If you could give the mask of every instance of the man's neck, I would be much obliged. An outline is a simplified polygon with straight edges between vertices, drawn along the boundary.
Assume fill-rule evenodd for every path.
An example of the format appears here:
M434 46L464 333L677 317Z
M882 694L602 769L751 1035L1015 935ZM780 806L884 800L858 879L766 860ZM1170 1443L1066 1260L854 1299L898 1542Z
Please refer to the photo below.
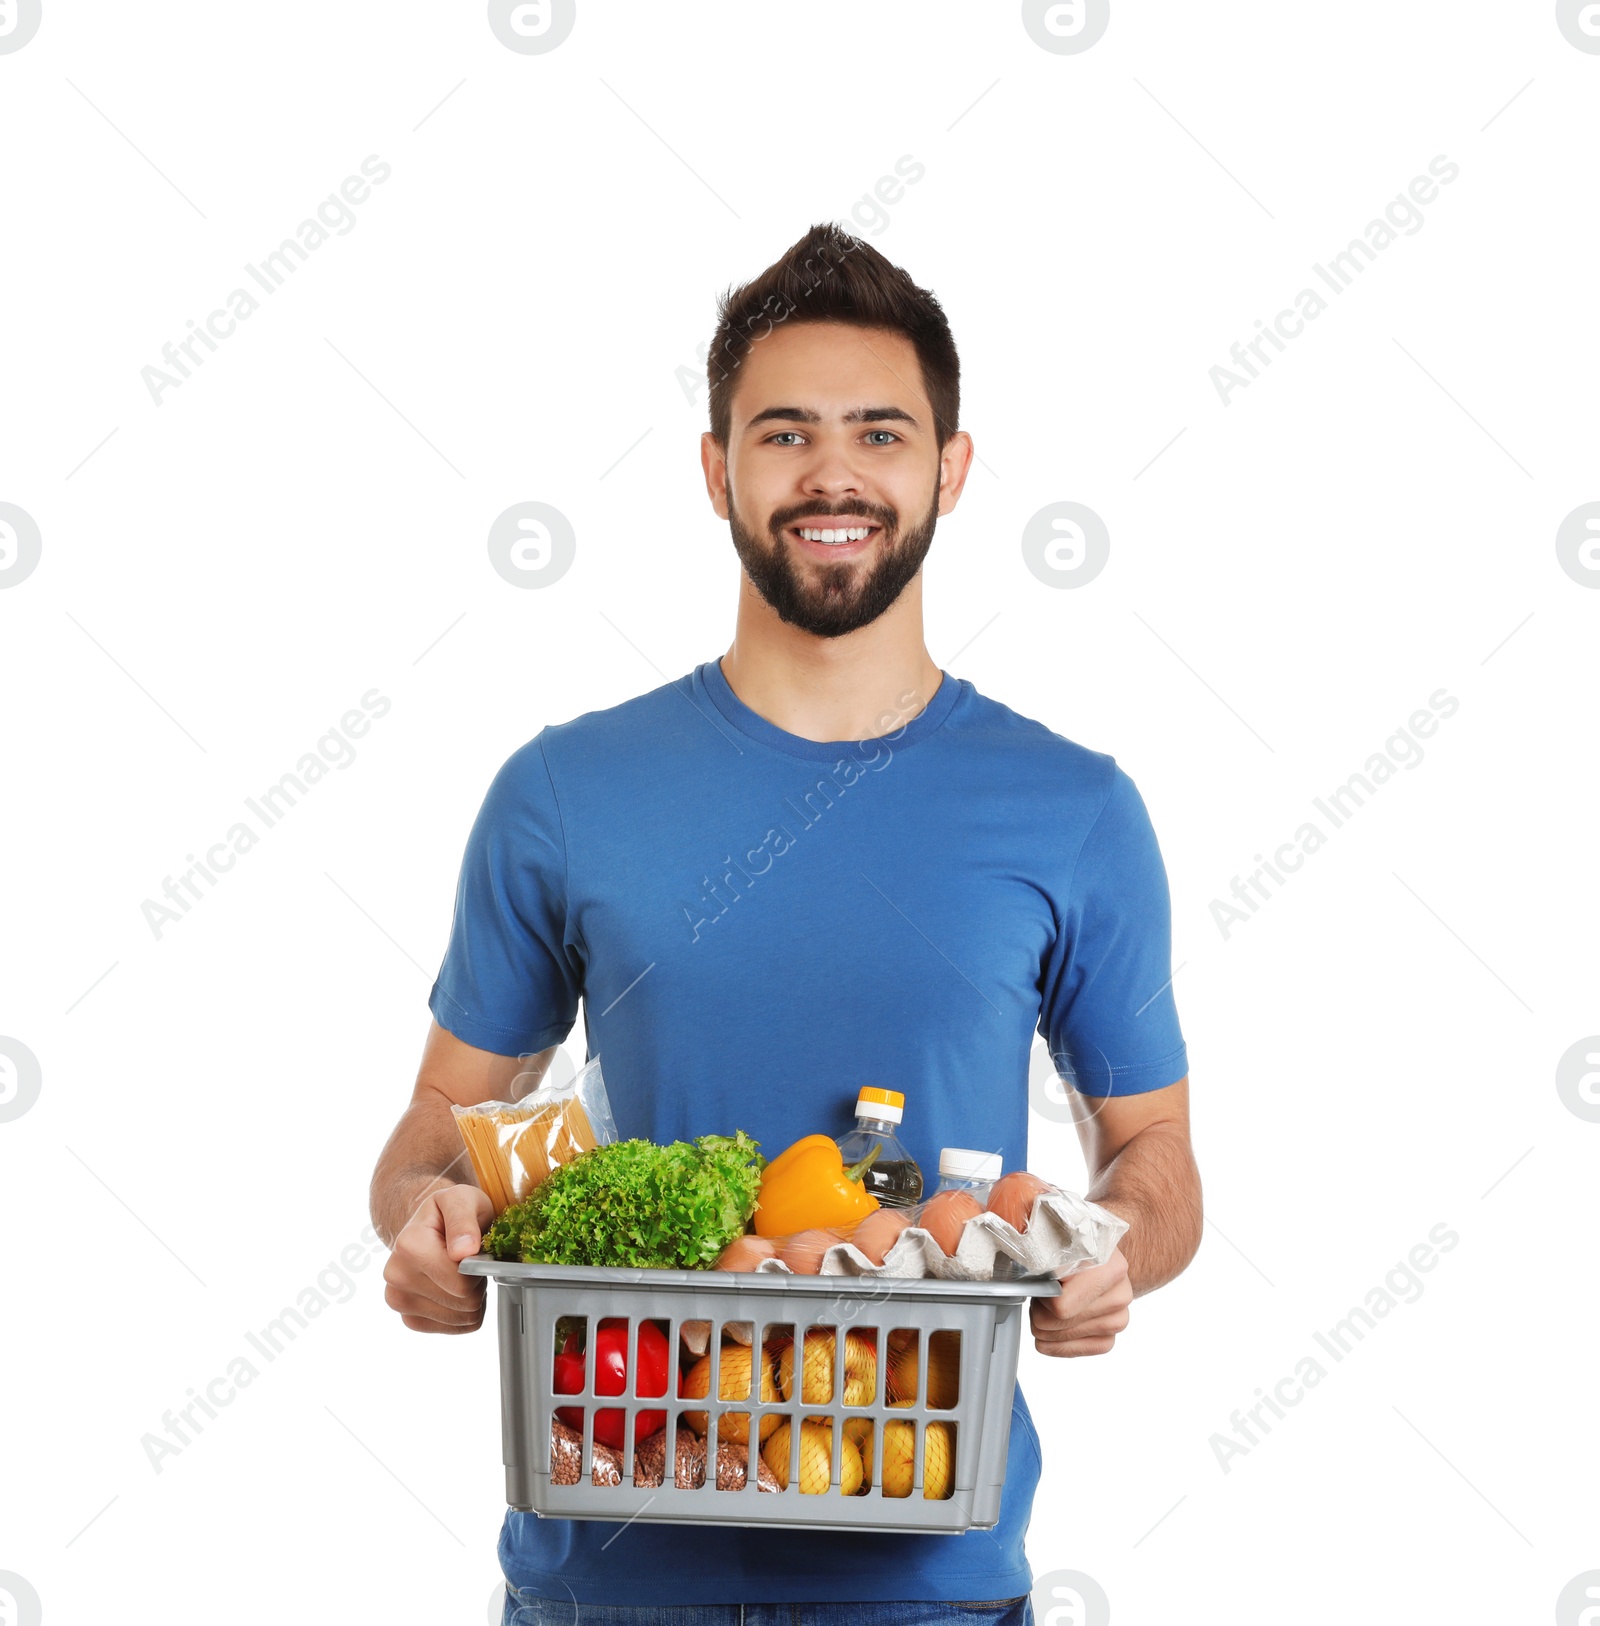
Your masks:
M782 622L762 601L758 612L742 603L733 644L721 660L721 671L738 700L774 726L804 739L819 741L873 739L896 731L928 705L944 676L927 652L922 635L920 604L906 603L910 588L902 600L871 625L838 639L822 639Z

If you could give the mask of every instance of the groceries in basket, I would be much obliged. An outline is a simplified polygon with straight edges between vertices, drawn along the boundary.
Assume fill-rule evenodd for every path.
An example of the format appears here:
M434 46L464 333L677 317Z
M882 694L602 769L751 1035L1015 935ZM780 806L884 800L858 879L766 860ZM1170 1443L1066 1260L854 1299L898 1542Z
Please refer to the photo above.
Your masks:
M684 1269L711 1268L727 1245L742 1234L755 1209L763 1162L756 1141L738 1129L732 1136L710 1135L660 1146L637 1138L594 1146L555 1170L526 1197L497 1217L484 1238L484 1249L498 1259L581 1266Z
M661 1146L641 1139L617 1141L596 1057L564 1091L543 1089L512 1107L457 1109L457 1119L497 1215L484 1237L484 1250L497 1260L607 1268L684 1269L976 1280L1054 1276L1105 1263L1128 1226L1117 1215L1024 1170L1003 1175L1000 1153L947 1148L940 1154L940 1185L925 1201L909 1206L890 1200L922 1186L921 1172L891 1132L900 1098L885 1090L862 1091L856 1131L837 1140L819 1133L802 1137L769 1161L744 1130ZM883 1202L869 1189L870 1175L887 1157L894 1169Z
M920 1200L923 1188L923 1172L894 1132L904 1117L904 1095L897 1091L871 1086L860 1088L855 1108L855 1127L837 1140L844 1164L862 1167L861 1185L885 1208L910 1208Z
M637 1323L637 1380L630 1382L626 1316L600 1319L594 1340L594 1393L647 1399L667 1394L671 1361L664 1323L644 1319ZM717 1489L742 1489L748 1470L748 1415L723 1414L712 1451L707 1411L685 1411L680 1416L672 1449L674 1485L695 1489L704 1483L709 1460ZM591 1481L597 1485L618 1485L624 1481L625 1415L621 1408L600 1408L592 1429ZM647 1489L663 1485L667 1453L664 1411L640 1408L634 1412L634 1484ZM581 1479L584 1408L559 1405L552 1415L550 1471L555 1484L576 1485ZM557 1394L582 1393L586 1376L584 1319L578 1316L558 1322L554 1377ZM752 1350L731 1342L722 1349L720 1398L747 1398L751 1389ZM688 1353L684 1358L677 1385L680 1398L697 1399L708 1394L710 1356ZM760 1400L776 1402L772 1360L762 1350ZM781 1484L763 1458L757 1454L758 1488L779 1491ZM775 1415L763 1419L758 1443L765 1440L782 1419Z
M940 1185L927 1200L909 1209L882 1207L865 1192L857 1204L835 1194L838 1178L824 1153L812 1144L824 1137L807 1137L769 1164L755 1216L754 1234L734 1239L717 1263L728 1271L984 1280L1062 1275L1107 1262L1128 1225L1119 1216L1024 1170L1003 1175L1000 1154L947 1147L940 1155ZM776 1171L780 1188L768 1208L768 1184ZM858 1178L853 1170L842 1170L846 1183ZM786 1228L785 1221L800 1221L804 1228Z
M879 1208L879 1202L862 1183L866 1169L877 1155L876 1149L858 1164L846 1169L838 1143L826 1136L819 1134L803 1137L766 1165L760 1185L760 1197L755 1216L755 1232L762 1237L786 1236L809 1229L852 1224Z
M795 1327L768 1327L760 1349L726 1338L719 1351L718 1397L725 1403L751 1399L759 1369L759 1395L762 1402L799 1401L806 1406L839 1406L843 1416L811 1415L796 1419L772 1412L760 1415L756 1433L760 1462L779 1490L790 1487L794 1425L800 1430L796 1483L802 1496L826 1493L831 1487L834 1429L840 1426L838 1490L845 1496L868 1492L876 1481L885 1497L906 1497L912 1493L915 1425L909 1421L884 1421L881 1458L874 1453L874 1418L848 1415L849 1409L870 1407L880 1401L879 1353L887 1360L881 1387L881 1402L894 1409L913 1408L921 1398L929 1408L951 1410L957 1405L960 1333L952 1330L930 1333L927 1340L925 1394L919 1395L922 1359L916 1329L892 1329L881 1341L879 1329L844 1329L842 1363L837 1341L841 1329L825 1326L804 1328L801 1357L797 1363ZM925 1424L924 1499L945 1500L953 1490L954 1429L949 1422L932 1421ZM724 1411L716 1423L718 1441L736 1448L749 1444L750 1414ZM699 1398L709 1393L710 1352L687 1369L680 1383L680 1398ZM710 1439L707 1412L684 1412L683 1421L702 1438ZM836 1389L835 1372L842 1365L842 1388Z
M615 1141L616 1134L597 1055L570 1080L560 1084L547 1080L519 1099L451 1107L478 1185L489 1196L497 1216L532 1192L550 1173L592 1147Z
M814 1325L802 1328L802 1356L796 1361L796 1326L769 1325L759 1346L724 1337L716 1356L718 1400L842 1407L840 1415L757 1413L755 1466L759 1491L821 1495L833 1489L834 1429L840 1427L838 1493L854 1497L878 1486L886 1498L913 1495L917 1422L848 1415L850 1409L876 1406L954 1412L960 1395L961 1335L957 1330L843 1329L842 1362L837 1342L841 1328ZM752 1427L750 1411L681 1411L671 1450L674 1486L698 1489L711 1471L717 1489L738 1490L747 1482ZM648 1398L666 1392L666 1340L659 1324L648 1320L638 1322L638 1385L627 1385L626 1318L605 1318L597 1325L595 1392ZM923 1431L922 1499L946 1500L954 1493L955 1423L931 1418L920 1425ZM642 1489L662 1486L669 1452L662 1412L640 1409L634 1417L632 1484ZM557 1486L580 1483L584 1432L582 1408L556 1407L551 1424L550 1476ZM622 1411L601 1409L591 1432L591 1482L599 1487L624 1484ZM576 1393L584 1388L583 1332L559 1329L554 1383L559 1393ZM712 1357L709 1351L696 1358L685 1355L676 1390L681 1400L705 1399L710 1393ZM842 1390L836 1394L835 1371L842 1365Z
M682 1423L676 1429L673 1482L678 1488L693 1489L705 1484L708 1452L706 1441ZM582 1435L557 1420L552 1423L551 1481L558 1486L579 1484L581 1477ZM659 1430L636 1449L633 1485L651 1490L664 1484L666 1463L666 1434ZM747 1451L725 1442L718 1446L714 1461L714 1484L720 1490L742 1490L747 1480ZM621 1453L597 1441L593 1445L591 1480L594 1485L622 1485ZM775 1492L781 1488L764 1459L757 1455L758 1489Z
M754 1229L760 1237L775 1238L808 1230L855 1224L882 1208L908 1209L919 1199L923 1185L921 1170L892 1131L902 1118L904 1097L901 1093L868 1086L858 1093L855 1129L833 1140L821 1133L804 1137L766 1165Z
M627 1390L628 1358L626 1318L612 1317L599 1321L594 1346L594 1391L600 1395L621 1396ZM637 1333L637 1381L632 1394L642 1398L664 1397L667 1393L670 1352L665 1334L652 1322L641 1321ZM580 1394L585 1386L586 1355L583 1332L576 1328L566 1331L554 1362L554 1389L559 1394ZM599 1408L595 1415L594 1438L612 1450L623 1449L625 1413L621 1408ZM635 1443L664 1428L666 1412L643 1409L635 1415ZM567 1427L581 1433L583 1422L583 1407L556 1407L554 1416Z

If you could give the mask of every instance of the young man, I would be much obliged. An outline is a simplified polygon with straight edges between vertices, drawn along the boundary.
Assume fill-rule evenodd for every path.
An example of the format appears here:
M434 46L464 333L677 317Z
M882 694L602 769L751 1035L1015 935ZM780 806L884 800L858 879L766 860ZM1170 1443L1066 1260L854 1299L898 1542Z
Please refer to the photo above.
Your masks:
M974 451L958 424L958 357L939 303L864 242L820 225L754 282L724 298L710 363L712 428L701 443L707 490L744 566L734 639L724 656L629 702L545 729L504 763L470 834L418 1084L373 1176L374 1221L392 1247L386 1300L415 1331L468 1332L482 1323L485 1284L456 1273L492 1215L488 1198L467 1177L449 1106L507 1098L519 1073L542 1070L583 1009L588 1054L602 1053L618 1134L662 1141L747 1129L771 1156L804 1134L845 1130L859 1084L888 1084L906 1095L905 1138L932 1188L941 1146L1001 1150L1007 1170L1026 1166L1029 1052L1037 1031L1068 1079L1096 1199L1131 1225L1110 1263L1066 1279L1059 1297L1033 1301L1032 1334L1045 1355L1103 1355L1128 1323L1130 1300L1179 1274L1200 1242L1200 1185L1189 1146L1186 1053L1170 986L1170 905L1163 863L1140 793L1112 758L1072 743L940 670L923 645L921 569L939 517L956 507ZM508 1512L499 1549L509 1588L506 1622L542 1621L541 1599L619 1621L682 1605L726 1605L694 1619L739 1621L739 1604L806 1604L805 1621L948 1618L940 1604L962 1603L962 1620L1026 1621L1031 1580L1022 1545L1040 1469L1040 1445L1018 1389L999 1527L955 1537L644 1523L550 1520Z

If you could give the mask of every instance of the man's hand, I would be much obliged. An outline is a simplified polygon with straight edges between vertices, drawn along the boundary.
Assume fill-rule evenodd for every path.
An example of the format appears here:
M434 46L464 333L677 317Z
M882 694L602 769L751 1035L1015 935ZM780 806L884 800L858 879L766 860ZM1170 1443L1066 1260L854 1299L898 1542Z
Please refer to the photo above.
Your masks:
M1118 1246L1105 1265L1082 1270L1060 1281L1062 1292L1054 1298L1035 1298L1030 1301L1030 1322L1037 1349L1043 1355L1068 1357L1104 1354L1112 1349L1116 1335L1129 1325L1129 1306L1133 1297L1128 1262Z
M493 1217L493 1205L478 1186L457 1184L438 1188L424 1197L398 1236L384 1270L386 1303L400 1314L405 1327L421 1332L462 1333L477 1330L484 1318L486 1279L462 1276L456 1264L479 1251L483 1232Z

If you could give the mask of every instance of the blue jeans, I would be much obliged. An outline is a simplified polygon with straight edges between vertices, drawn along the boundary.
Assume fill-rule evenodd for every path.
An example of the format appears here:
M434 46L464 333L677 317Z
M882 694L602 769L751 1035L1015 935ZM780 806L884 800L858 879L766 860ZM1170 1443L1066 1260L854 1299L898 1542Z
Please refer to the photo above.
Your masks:
M541 1599L527 1592L514 1596L508 1592L502 1626L1034 1626L1029 1596L989 1602L777 1603L773 1604L691 1605L670 1607L579 1605L569 1600Z

